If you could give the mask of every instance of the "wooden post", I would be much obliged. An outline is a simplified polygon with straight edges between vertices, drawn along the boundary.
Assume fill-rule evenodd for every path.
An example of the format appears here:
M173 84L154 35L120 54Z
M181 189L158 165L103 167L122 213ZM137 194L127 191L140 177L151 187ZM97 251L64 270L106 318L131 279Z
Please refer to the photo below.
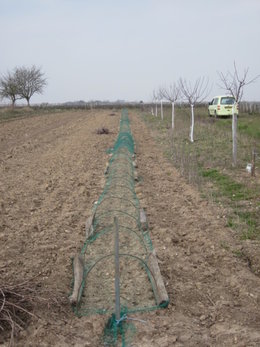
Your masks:
M167 305L169 301L169 299L161 274L156 256L156 254L154 250L149 254L147 264L152 276L151 275L151 279L155 292L155 296L157 305Z
M143 208L141 208L140 211L140 220L141 226L143 231L146 231L148 226L147 225L147 220L145 212Z
M237 163L237 115L234 111L232 117L232 145L233 143L232 152L232 156L233 160L232 163L233 167L236 167Z
M120 320L120 278L119 259L119 236L118 221L117 217L114 217L115 235L115 243L114 247L115 251L115 310L116 320Z
M86 238L88 238L93 235L93 230L94 232L93 225L94 220L95 216L95 213L93 213L92 216L88 217L87 221L86 222L85 228L86 234Z
M84 260L82 255L76 255L74 258L73 262L74 282L73 291L70 297L69 298L70 303L74 305L76 305L79 301L79 297L80 289L82 284L84 273Z
M255 172L256 156L256 152L254 148L252 151L252 163L251 172L251 176L253 177L255 176Z

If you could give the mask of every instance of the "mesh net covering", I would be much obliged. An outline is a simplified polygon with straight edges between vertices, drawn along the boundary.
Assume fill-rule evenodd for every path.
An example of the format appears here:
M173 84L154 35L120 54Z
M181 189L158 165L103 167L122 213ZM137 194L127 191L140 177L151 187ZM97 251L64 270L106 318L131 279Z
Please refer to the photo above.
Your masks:
M122 110L119 133L113 148L110 150L111 156L104 189L102 193L94 207L92 230L87 236L80 254L85 258L83 283L81 287L79 304L74 309L76 315L81 316L93 314L111 314L105 329L104 345L115 346L119 343L118 339L119 335L122 346L127 346L134 330L134 326L129 319L127 315L135 312L151 310L159 308L155 300L154 290L151 279L151 273L147 265L147 258L153 247L147 230L143 231L140 219L140 206L135 190L135 184L133 160L134 156L134 142L131 132L127 110ZM114 220L116 216L118 222L119 242L120 293L120 321L115 319L115 231Z

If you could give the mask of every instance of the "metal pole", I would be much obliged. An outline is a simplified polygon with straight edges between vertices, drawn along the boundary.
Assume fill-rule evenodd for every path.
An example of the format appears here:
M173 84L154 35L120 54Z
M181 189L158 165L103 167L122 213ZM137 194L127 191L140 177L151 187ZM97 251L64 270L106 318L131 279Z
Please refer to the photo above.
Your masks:
M119 234L118 221L117 217L114 217L115 233L115 278L115 309L116 319L117 321L120 320L120 280L119 261Z

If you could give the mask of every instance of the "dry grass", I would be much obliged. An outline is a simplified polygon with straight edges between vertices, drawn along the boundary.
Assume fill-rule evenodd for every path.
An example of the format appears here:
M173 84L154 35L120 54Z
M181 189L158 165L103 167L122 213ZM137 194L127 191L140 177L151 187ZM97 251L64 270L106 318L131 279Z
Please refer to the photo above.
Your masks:
M15 340L18 336L20 332L26 328L32 318L37 318L38 316L34 311L50 310L51 306L53 310L64 311L64 307L69 304L64 302L64 298L60 293L59 294L50 291L46 292L41 288L41 284L35 282L35 279L31 279L18 284L8 283L9 284L0 283L0 329L1 333L0 344L9 340L9 346L15 346Z
M30 318L34 317L33 310L35 304L35 300L37 297L36 290L30 287L28 282L24 282L17 285L15 284L6 284L8 285L1 284L0 289L0 329L2 332L4 338L10 337L10 345L12 346L14 343L14 337L18 335L18 333L26 327Z

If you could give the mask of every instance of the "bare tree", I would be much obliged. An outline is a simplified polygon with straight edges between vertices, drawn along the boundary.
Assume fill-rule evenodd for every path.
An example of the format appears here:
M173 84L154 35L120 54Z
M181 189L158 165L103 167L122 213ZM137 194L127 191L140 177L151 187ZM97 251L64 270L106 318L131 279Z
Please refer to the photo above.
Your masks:
M31 97L35 94L42 94L44 88L47 84L47 82L41 69L33 65L32 67L28 68L24 67L16 68L15 71L15 76L17 83L18 89L18 93L20 97L26 99L28 106L30 106L30 101Z
M258 79L260 75L248 80L248 74L249 68L244 69L244 72L240 75L238 72L235 61L234 62L234 69L233 73L229 72L225 75L221 72L218 72L219 77L221 82L221 87L227 91L230 95L234 97L235 101L232 108L232 141L233 145L232 152L232 165L235 166L237 165L237 115L236 111L241 100L243 96L244 91L244 87L252 83Z
M184 98L189 104L191 108L191 118L190 137L190 141L194 143L194 107L196 103L201 102L205 100L209 93L209 80L204 77L201 78L201 77L196 80L194 84L190 82L188 82L184 79L180 78L179 81L179 88Z
M161 117L162 121L164 119L163 106L163 102L164 96L162 92L162 88L159 88L157 95L158 95L158 99L160 100L160 109Z
M0 94L1 98L5 98L10 99L12 104L12 108L14 108L16 100L20 99L20 97L18 94L18 89L17 82L15 77L15 73L13 73L7 72L7 74L2 76L0 80Z
M162 88L160 91L160 93L163 97L164 98L170 102L171 102L172 106L172 129L174 129L175 113L175 103L178 99L180 95L180 89L176 83L174 83L167 88Z

